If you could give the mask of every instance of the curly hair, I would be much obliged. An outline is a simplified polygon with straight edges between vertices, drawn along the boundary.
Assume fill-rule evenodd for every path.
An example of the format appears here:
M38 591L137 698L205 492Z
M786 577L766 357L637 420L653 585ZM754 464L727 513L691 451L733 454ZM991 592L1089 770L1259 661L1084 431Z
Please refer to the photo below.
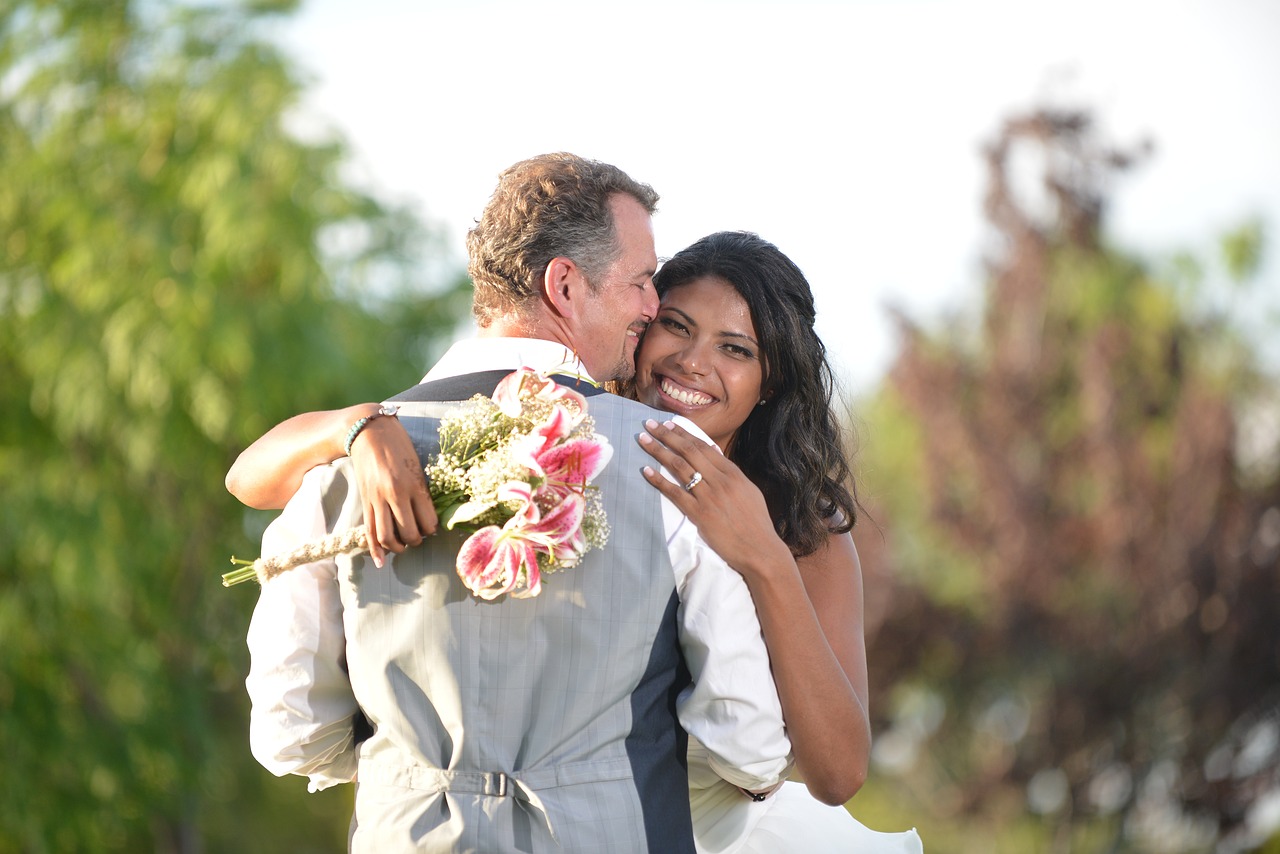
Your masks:
M496 189L467 238L470 275L474 283L473 314L480 327L486 327L496 318L519 310L539 298L542 277L551 259L567 256L581 266L589 282L594 282L620 255L610 204L611 197L620 193L632 196L651 214L655 212L659 196L650 186L636 181L615 166L561 152L539 156L519 162L502 172Z
M728 282L748 304L762 352L762 391L768 402L755 407L732 439L726 454L762 491L779 535L797 557L815 552L831 533L847 533L855 525L858 502L840 430L832 409L834 382L824 345L814 330L815 312L812 290L800 269L774 245L748 232L721 232L704 237L665 262L653 280L659 294L709 275Z

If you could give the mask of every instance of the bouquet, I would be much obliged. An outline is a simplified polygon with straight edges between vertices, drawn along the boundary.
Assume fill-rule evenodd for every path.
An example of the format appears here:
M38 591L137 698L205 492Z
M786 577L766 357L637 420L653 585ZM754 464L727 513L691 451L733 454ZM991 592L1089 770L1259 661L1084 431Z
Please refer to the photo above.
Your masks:
M490 398L478 394L444 417L439 428L440 450L424 468L439 521L446 529L471 532L458 554L455 568L465 585L477 597L488 601L508 593L520 599L540 594L542 574L575 566L589 549L605 544L610 532L598 489L590 484L613 456L607 438L595 433L584 396L526 368L504 377ZM225 587L255 578L261 583L292 567L341 554L368 551L367 529L362 525L308 544L286 554L252 561L231 560L241 568L222 576Z

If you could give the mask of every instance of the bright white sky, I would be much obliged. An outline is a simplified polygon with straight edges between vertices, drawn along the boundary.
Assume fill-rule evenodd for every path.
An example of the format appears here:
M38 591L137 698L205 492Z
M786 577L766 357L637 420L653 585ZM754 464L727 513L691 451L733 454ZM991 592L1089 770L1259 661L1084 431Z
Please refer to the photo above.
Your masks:
M923 320L973 301L979 291L983 234L981 144L993 138L1003 117L1037 103L1093 107L1108 140L1125 146L1147 136L1157 144L1153 158L1119 184L1112 230L1125 245L1160 256L1181 248L1206 250L1213 235L1259 213L1271 229L1266 286L1275 287L1280 253L1280 2L1273 0L855 0L849 2L690 0L622 4L422 0L309 0L280 36L316 79L307 105L349 139L363 180L388 199L412 203L427 220L444 225L452 252L462 260L464 233L489 196L503 167L531 155L561 149L617 164L663 195L655 225L660 258L717 229L749 229L774 242L804 269L816 293L821 333L845 388L857 392L881 377L896 348L885 305L899 305Z

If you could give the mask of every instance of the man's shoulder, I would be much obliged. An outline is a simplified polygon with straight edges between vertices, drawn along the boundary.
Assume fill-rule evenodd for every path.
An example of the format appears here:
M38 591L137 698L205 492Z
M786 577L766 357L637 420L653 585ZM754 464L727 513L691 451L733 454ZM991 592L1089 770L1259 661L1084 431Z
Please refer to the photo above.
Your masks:
M649 406L633 399L608 392L604 392L588 398L588 409L598 404L615 407L619 411L629 414L634 414L640 417L651 417L656 419L669 418L672 414Z
M617 407L613 411L618 413L627 424L634 424L636 429L640 429L645 420L650 419L660 422L672 421L684 429L691 435L709 444L714 444L709 436L697 425L686 417L653 407L632 399L611 394L602 394L588 400L588 409L596 405L594 401L605 399L609 401L608 406Z
M611 393L604 393L587 398L588 413L594 417L599 428L604 431L607 424L617 425L618 429L627 429L634 432L642 429L643 422L649 418L660 421L671 418L671 414L626 397L622 397Z
M425 380L388 398L386 402L394 404L416 402L454 401L465 400L477 394L491 395L500 381L511 373L511 370L501 369L443 376Z

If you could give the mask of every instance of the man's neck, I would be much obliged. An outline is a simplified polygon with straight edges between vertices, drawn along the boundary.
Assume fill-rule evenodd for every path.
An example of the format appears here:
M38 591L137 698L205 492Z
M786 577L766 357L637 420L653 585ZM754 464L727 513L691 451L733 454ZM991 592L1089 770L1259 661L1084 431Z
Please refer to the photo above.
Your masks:
M552 323L542 318L523 315L506 315L491 322L488 326L478 328L477 337L484 338L527 338L551 341L562 345L571 351L575 350L567 332L560 324Z

